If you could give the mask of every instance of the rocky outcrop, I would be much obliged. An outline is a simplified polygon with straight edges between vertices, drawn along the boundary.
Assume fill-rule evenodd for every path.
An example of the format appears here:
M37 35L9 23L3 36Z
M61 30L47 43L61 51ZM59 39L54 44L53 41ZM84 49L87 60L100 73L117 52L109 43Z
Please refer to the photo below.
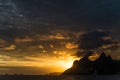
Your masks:
M62 75L80 75L83 74L81 75L86 74L115 74L119 72L120 72L120 68L119 70L120 65L120 61L114 60L112 59L110 55L108 56L105 55L105 53L102 53L98 59L94 61L90 61L88 58L88 56L86 57L84 57L78 61L76 61L78 60L74 61L73 66L65 71L64 71Z
M113 60L110 55L106 57L106 56L103 52L100 56L100 58L95 61L94 60L95 64L94 67L95 65L94 71L95 69L96 74L114 74L118 72L119 70L117 66L118 66L118 63Z

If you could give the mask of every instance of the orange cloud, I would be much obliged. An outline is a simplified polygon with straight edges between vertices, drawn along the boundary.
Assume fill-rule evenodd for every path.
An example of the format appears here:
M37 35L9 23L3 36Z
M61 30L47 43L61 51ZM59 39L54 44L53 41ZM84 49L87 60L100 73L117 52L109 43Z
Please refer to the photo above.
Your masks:
M22 42L32 42L34 40L32 39L27 36L24 38L17 38L16 37L15 42L19 43Z
M57 35L51 35L49 36L51 40L52 39L68 39L68 37L66 37L60 33L55 34Z
M44 46L40 45L39 44L38 48L43 49L44 49Z
M66 44L66 48L70 49L77 48L79 46L75 44L69 42L69 43Z
M16 46L17 45L13 45L13 44L9 46L4 48L4 50L15 50Z

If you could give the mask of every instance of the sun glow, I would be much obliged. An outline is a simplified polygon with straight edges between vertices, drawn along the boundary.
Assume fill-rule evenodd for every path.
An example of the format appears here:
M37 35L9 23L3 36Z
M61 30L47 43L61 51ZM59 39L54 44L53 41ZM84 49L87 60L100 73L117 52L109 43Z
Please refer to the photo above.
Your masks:
M1 64L1 66L7 66L5 65L9 66L18 67L24 66L22 67L30 67L30 68L32 67L39 68L41 72L41 69L45 69L45 72L44 73L60 72L62 72L69 68L71 68L73 64L74 60L78 60L79 59L73 56L70 55L72 54L68 54L64 51L56 51L55 50L54 55L45 55L41 54L36 57L37 56L33 57L35 56L25 56L23 61L19 60L14 60L14 58L11 58L6 56L0 55L1 59L3 58L1 57L5 57L6 59L10 59L10 61L7 61L3 62L5 61L0 61L1 63L5 63L6 64Z
M58 62L58 66L59 66L64 70L65 70L72 67L74 60L78 60L78 59L73 57L69 57L66 59L61 60Z
M72 67L73 61L74 60L70 61L60 61L59 64L62 68L67 69L71 67Z

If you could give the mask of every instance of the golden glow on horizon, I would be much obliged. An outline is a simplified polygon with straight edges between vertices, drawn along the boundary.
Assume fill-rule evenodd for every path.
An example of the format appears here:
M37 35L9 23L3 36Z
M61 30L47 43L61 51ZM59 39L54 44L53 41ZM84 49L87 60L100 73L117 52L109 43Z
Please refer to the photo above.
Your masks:
M71 67L72 67L73 61L75 60L70 60L72 61L65 61L67 62L63 61L60 61L59 64L62 68L67 69Z
M73 63L75 60L79 60L81 58L77 58L73 56L70 55L72 54L68 54L64 51L55 51L54 55L55 54L58 56L46 55L39 55L36 57L31 57L25 56L24 58L26 59L22 60L19 60L15 59L2 55L0 56L1 58L4 57L10 60L8 61L0 61L1 63L5 63L6 64L1 64L1 66L11 66L15 67L13 66L17 67L21 66L26 67L36 67L40 69L40 70L43 69L47 70L48 73L57 72L62 72L66 70L67 69L72 67ZM90 60L94 60L100 56L96 53L89 57Z
M74 61L74 60L78 60L78 58L76 58L73 56L70 55L72 54L68 54L64 51L57 51L56 54L58 56L46 55L39 55L36 57L31 57L25 56L23 60L19 60L12 58L11 57L9 61L0 61L1 63L5 63L6 64L1 64L1 66L10 66L15 67L13 66L17 67L21 66L26 67L39 67L40 70L44 68L45 69L47 69L48 73L51 72L62 72L71 67L72 67L72 65Z

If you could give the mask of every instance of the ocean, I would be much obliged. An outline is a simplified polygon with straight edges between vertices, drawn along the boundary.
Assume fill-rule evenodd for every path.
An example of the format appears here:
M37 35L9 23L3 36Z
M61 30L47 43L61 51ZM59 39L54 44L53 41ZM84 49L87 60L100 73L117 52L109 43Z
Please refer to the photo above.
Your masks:
M39 76L35 75L37 76L33 75L27 75L29 76L25 75L12 75L14 76L7 75L3 75L5 76L0 76L0 80L120 80L120 75L84 75L80 76L82 75L78 76Z

